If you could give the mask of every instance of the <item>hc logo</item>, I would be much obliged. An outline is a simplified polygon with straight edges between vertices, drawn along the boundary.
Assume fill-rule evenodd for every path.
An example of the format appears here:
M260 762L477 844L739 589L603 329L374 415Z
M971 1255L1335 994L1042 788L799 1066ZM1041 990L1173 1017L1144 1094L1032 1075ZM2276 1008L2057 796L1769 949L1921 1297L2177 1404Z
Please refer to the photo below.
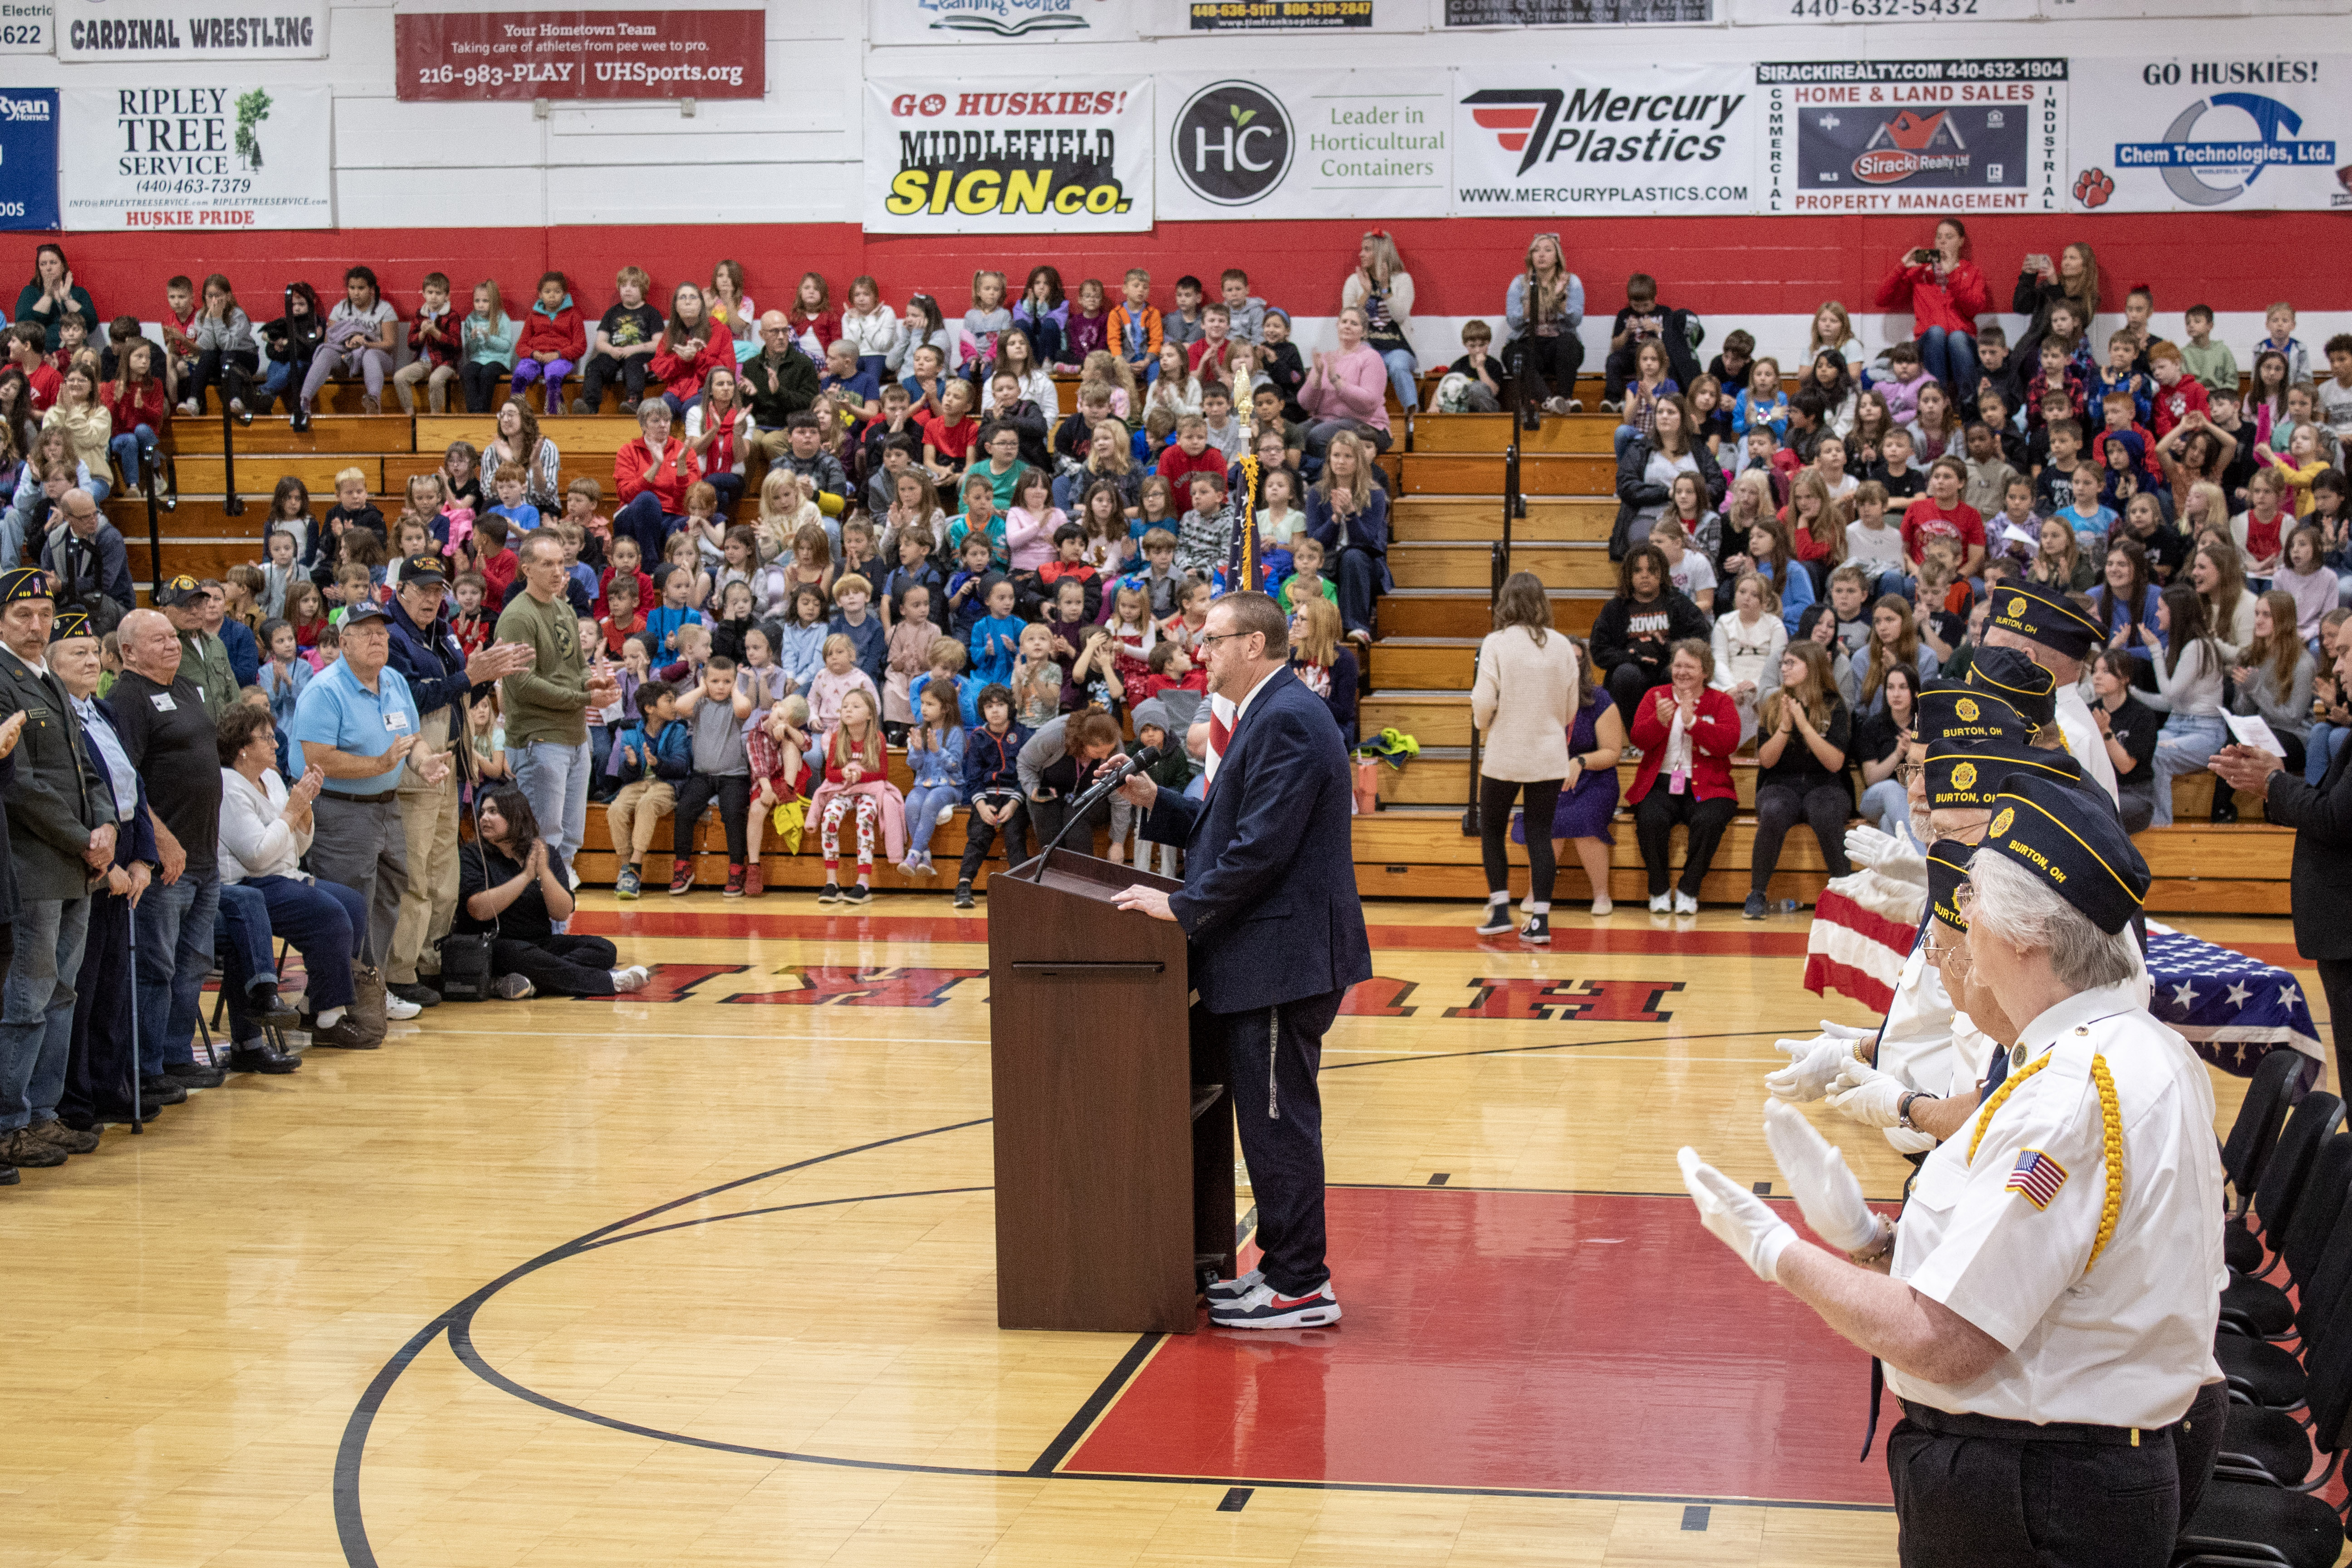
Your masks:
M1290 119L1278 99L1256 84L1229 79L1204 88L1183 105L1171 126L1170 152L1180 177L1192 193L1213 204L1235 206L1255 203L1277 187L1288 171L1296 143Z

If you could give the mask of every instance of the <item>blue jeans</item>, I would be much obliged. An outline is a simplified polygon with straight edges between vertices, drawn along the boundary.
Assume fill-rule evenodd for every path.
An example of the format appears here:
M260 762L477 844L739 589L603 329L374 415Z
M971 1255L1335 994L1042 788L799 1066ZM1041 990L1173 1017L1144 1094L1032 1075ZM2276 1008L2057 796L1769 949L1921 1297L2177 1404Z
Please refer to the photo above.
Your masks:
M1418 364L1411 350L1399 348L1381 350L1381 357L1388 371L1391 382L1401 406L1406 413L1417 410L1418 391L1415 378Z
M131 432L115 434L109 441L110 451L122 474L127 486L134 490L141 485L144 464L152 460L157 445L156 432L142 422Z
M222 962L222 991L235 1001L254 984L266 981L274 985L278 979L271 926L265 900L250 883L222 883L216 918L216 951Z
M910 855L925 853L938 826L937 818L941 807L953 805L961 800L961 791L952 784L910 787L905 797L905 815Z
M267 918L259 929L265 956L274 936L285 938L304 956L307 976L305 998L315 1014L350 1006L353 998L353 966L364 961L370 915L369 903L352 888L331 882L305 883L294 878L272 875L254 878L224 891L224 911L231 895L247 895L264 908ZM231 1040L243 1042L260 1033L251 1019L244 987L227 987Z
M2304 775L2306 782L2316 788L2321 784L2336 747L2342 743L2347 732L2344 727L2324 723L2313 725L2306 738L2306 753Z
M510 747L506 755L517 784L530 800L544 841L560 852L568 869L583 841L592 762L588 743L574 745L541 740L520 749Z
M1931 328L1922 334L1917 343L1926 372L1942 383L1957 403L1973 402L1982 373L1974 337L1942 328Z
M1863 792L1860 802L1860 815L1867 821L1891 835L1899 836L1909 820L1909 809L1905 786L1895 779L1890 778L1867 787Z
M159 882L150 887L134 914L138 954L137 980L140 1069L142 1078L158 1075L166 1065L194 1061L193 1044L203 984L214 963L214 931L221 891L216 864L199 867L192 861L178 881L167 886Z
M659 562L663 558L663 548L676 525L682 523L684 518L665 514L656 495L648 488L615 511L612 518L615 538L629 537L638 541L642 561Z
M0 1132L12 1132L53 1116L64 1089L75 1000L72 979L80 970L89 911L88 897L71 900L24 900L14 925L14 953L0 995Z
M2221 717L2189 717L2176 714L2168 718L2160 731L2152 768L2155 800L2151 826L2168 826L2173 822L2172 785L2176 776L2203 773L2211 756L2229 741L2229 729ZM2217 781L2216 788L2227 788Z

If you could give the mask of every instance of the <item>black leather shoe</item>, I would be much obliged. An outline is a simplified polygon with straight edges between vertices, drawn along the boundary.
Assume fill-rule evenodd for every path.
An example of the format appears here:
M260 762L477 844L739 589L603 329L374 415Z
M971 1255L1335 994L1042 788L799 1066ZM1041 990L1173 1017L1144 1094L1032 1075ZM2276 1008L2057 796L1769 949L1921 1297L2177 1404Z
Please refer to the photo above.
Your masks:
M163 1108L163 1103L143 1096L135 1120L142 1124L152 1123L160 1118ZM110 1110L100 1113L99 1122L107 1124L130 1125L135 1118L129 1110Z
M174 1105L184 1103L187 1097L187 1090L169 1076L160 1075L143 1079L141 1085L142 1099L151 1100L163 1105Z
M233 1047L226 1061L231 1071L256 1072L273 1075L289 1074L298 1071L300 1064L299 1059L278 1051L260 1039Z
M21 1181L20 1173L12 1166L0 1166L0 1186L19 1185Z
M387 984L387 993L422 1008L431 1008L439 1005L443 998L439 991L419 981L408 984Z
M292 432L298 434L304 433L310 430L311 425L311 417L309 412L298 405L289 416L289 427Z
M279 1029L291 1029L299 1022L299 1013L283 1001L275 981L258 981L249 988L247 1008L253 1017L266 1025Z
M199 1089L218 1087L226 1076L220 1069L192 1061L188 1062L166 1064L163 1073L185 1089Z

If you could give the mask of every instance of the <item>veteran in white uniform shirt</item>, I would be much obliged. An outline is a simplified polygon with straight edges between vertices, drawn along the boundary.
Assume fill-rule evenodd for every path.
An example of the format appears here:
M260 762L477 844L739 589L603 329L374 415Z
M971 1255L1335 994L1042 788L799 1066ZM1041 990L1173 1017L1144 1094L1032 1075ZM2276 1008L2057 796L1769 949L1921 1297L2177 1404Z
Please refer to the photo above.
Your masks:
M2222 1189L2210 1080L2183 1040L2144 1010L2129 924L2149 883L2147 868L2117 825L2074 789L2036 772L2005 774L1965 894L1956 898L1974 978L2020 1018L2009 1073L1962 1130L1927 1157L1898 1225L1870 1209L1839 1155L1785 1102L1768 1104L1766 1134L1807 1223L1834 1251L1803 1243L1768 1205L1684 1149L1681 1164L1703 1220L1764 1279L1783 1284L1843 1334L1884 1361L1905 1413L1887 1446L1905 1568L2036 1563L2164 1568L2182 1519L2209 1476L2221 1387L2212 1345L2225 1272L2218 1222Z

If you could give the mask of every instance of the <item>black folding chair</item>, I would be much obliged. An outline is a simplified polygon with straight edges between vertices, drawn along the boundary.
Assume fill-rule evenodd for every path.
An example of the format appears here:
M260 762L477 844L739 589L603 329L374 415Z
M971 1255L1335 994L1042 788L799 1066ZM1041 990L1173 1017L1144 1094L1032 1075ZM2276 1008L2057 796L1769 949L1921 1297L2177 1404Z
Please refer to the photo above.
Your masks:
M2257 1273L2263 1260L2263 1249L2249 1228L2245 1216L2260 1175L2277 1140L2301 1067L2298 1052L2283 1050L2271 1051L2258 1065L2221 1154L2226 1176L2234 1197L2225 1225L2225 1257L2230 1266L2242 1273Z
M2305 1290L2325 1260L2352 1185L2352 1133L2338 1131L2325 1140L2311 1162L2278 1249L2288 1282ZM2295 1304L2278 1282L2239 1275L2221 1294L2221 1322L2227 1331L2269 1339L2290 1337L2295 1325Z

